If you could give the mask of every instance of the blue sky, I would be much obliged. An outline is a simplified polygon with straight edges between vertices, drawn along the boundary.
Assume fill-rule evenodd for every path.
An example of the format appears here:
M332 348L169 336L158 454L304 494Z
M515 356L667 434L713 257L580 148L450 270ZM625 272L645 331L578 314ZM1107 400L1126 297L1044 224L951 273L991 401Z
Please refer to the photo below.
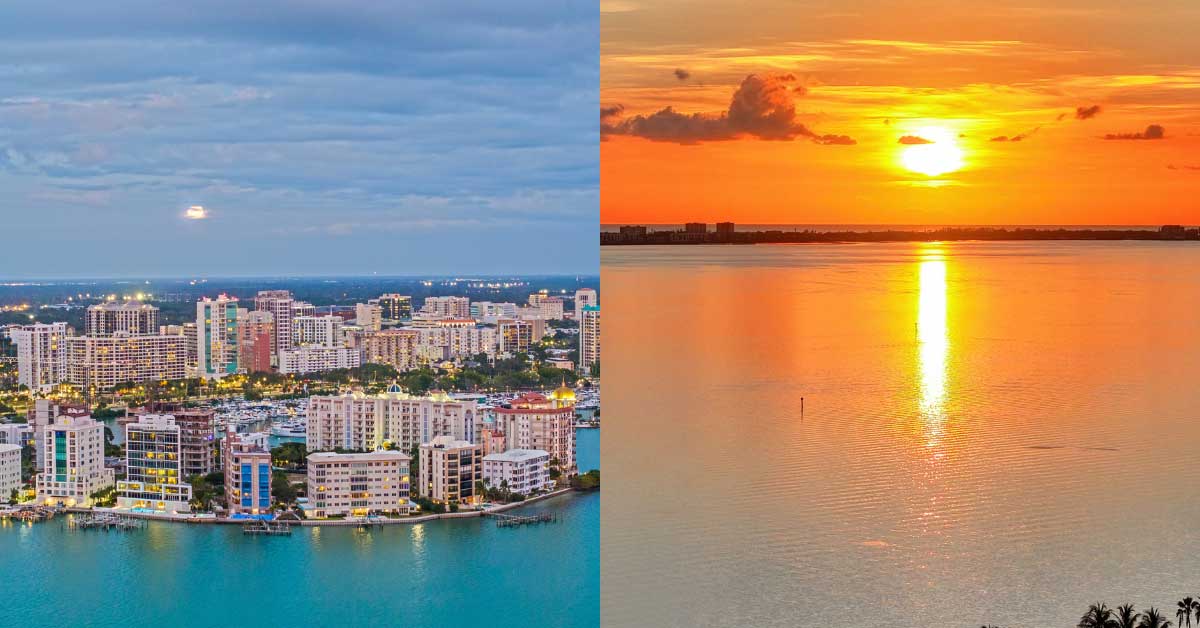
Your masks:
M598 7L593 2L421 2L282 1L170 3L118 0L102 3L17 2L0 4L0 249L0 278L309 274L598 273ZM193 204L205 207L202 220L185 217Z

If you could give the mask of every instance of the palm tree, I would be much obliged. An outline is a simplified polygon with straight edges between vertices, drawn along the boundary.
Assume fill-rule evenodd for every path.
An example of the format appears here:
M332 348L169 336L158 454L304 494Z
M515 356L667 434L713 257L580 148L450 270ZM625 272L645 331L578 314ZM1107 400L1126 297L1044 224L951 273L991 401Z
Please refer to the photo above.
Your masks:
M1191 622L1191 616L1195 603L1192 597L1189 596L1184 598L1177 603L1177 617L1176 626L1186 626L1190 628Z
M1128 603L1118 607L1117 612L1117 624L1118 628L1137 628L1138 621L1141 617L1141 613L1136 612L1133 605Z
M1152 607L1144 612L1138 628L1169 628L1170 623L1156 608Z
M1095 603L1090 606L1088 610L1081 618L1078 624L1078 628L1117 628L1117 621L1112 610L1103 603Z
M1193 611L1196 617L1197 624L1200 625L1200 600L1195 600L1193 603Z

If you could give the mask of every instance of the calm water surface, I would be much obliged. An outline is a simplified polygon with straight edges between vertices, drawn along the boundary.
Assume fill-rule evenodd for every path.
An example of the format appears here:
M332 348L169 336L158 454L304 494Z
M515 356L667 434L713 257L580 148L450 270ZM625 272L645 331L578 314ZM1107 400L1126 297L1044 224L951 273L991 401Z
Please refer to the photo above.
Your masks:
M65 531L60 520L40 525L11 525L0 528L0 571L9 583L0 611L0 625L43 626L82 625L106 628L142 625L193 627L226 626L388 626L439 627L476 625L519 627L531 625L586 628L599 626L599 494L561 496L523 508L521 513L558 512L563 523L514 529L498 529L488 520L441 521L411 526L392 526L368 532L333 527L297 529L290 538L245 538L237 527L151 523L144 531L128 533ZM599 466L599 430L579 430L580 467Z
M606 403L602 605L605 626L1053 626L1072 627L1091 601L1170 608L1184 595L1200 594L1200 248L1188 243L1067 242L762 246L604 247L602 257L606 318L605 341Z

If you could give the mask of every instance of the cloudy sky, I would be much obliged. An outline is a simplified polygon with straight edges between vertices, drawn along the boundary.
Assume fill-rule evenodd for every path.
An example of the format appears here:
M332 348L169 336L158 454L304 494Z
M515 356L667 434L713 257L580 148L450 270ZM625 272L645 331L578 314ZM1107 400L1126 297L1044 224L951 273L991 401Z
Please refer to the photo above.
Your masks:
M1195 224L1200 215L1200 51L1200 6L1193 0L1132 3L1122 0L1062 0L1050 3L1025 0L748 0L739 4L714 0L601 0L602 221L608 223L736 220L744 223L1031 224Z
M180 3L116 0L103 3L18 2L0 4L0 229L0 277L193 276L288 274L582 273L598 271L596 238L599 198L597 128L599 18L595 2L358 2L325 0Z

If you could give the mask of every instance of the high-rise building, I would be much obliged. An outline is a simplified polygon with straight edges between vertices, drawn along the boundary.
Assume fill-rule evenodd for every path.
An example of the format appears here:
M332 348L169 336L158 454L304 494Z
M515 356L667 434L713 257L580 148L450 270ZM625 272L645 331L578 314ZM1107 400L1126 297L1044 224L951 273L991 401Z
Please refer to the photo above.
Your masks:
M382 307L378 304L366 303L357 303L355 309L355 323L364 330L370 332L376 332L380 331L382 323L383 313Z
M43 438L46 427L54 423L59 416L66 416L72 418L90 417L89 408L84 404L74 404L57 402L49 399L37 399L27 413L28 424L32 429L35 449L34 454L34 465L38 468L42 467L42 458L45 454L45 450Z
M222 442L222 457L227 507L230 515L245 514L255 515L267 512L272 504L271 485L271 454L263 447L237 433L235 426L229 425Z
M157 415L171 416L179 430L179 456L181 477L186 480L198 475L206 475L217 469L215 457L216 412L213 408L205 407L189 408L180 403L160 402L147 405L147 413L138 416Z
M560 297L548 297L540 300L538 306L542 319L547 320L560 320L564 318L564 300Z
M584 288L576 290L574 300L574 319L579 322L582 318L582 309L587 306L598 306L598 301L597 292L591 288Z
M45 425L38 445L41 449L39 472L36 482L37 499L39 504L73 506L91 506L93 502L92 494L114 485L114 471L104 467L104 425L86 416L71 416L63 414L55 417L51 423Z
M517 320L525 321L531 324L531 339L535 341L540 339L545 336L546 324L540 305L537 307L523 307L518 309Z
M593 375L597 374L600 360L600 306L585 306L582 311L582 317L579 322L579 329L580 347L579 354L580 370Z
M90 393L110 388L120 383L183 379L188 375L186 338L181 335L162 334L140 335L130 335L124 332L103 336L73 336L66 338L67 354L67 381L83 388Z
M319 519L337 515L361 517L376 514L407 514L413 505L410 499L410 456L400 451L381 451L365 453L350 453L342 454L330 452L313 453L308 456L307 484L308 496L305 512L308 518Z
M497 324L497 336L499 352L508 354L527 353L530 349L534 334L534 326L532 322L525 320L500 320Z
M426 298L419 313L428 318L440 318L463 319L470 318L470 301L468 297L450 296L437 296Z
M359 348L341 347L327 347L318 345L297 347L280 354L279 372L283 374L298 374L311 373L339 369L358 368L362 363L362 352Z
M422 334L416 329L390 329L364 337L361 342L364 363L388 364L403 372L417 367L417 346Z
M476 324L472 319L460 320L445 319L432 326L410 328L420 335L417 345L417 353L418 359L434 360L464 358L484 353L490 356L495 354L497 346L497 332L496 328Z
M126 479L117 483L117 505L121 508L147 510L168 513L189 511L193 488L185 481L182 469L181 440L180 428L172 415L148 415L140 415L137 421L126 426Z
M64 321L46 324L40 323L19 326L10 330L9 335L16 347L17 353L18 384L27 386L30 390L45 391L66 380L67 371L67 350L65 340L72 332Z
M271 314L275 330L270 349L272 357L277 359L278 353L291 349L292 335L292 321L294 301L289 291L285 290L258 291L255 301L255 310L268 312Z
M393 385L388 392L375 395L353 392L332 396L315 396L310 398L307 410L307 447L309 451L331 450L335 448L369 450L381 449L390 443L403 451L442 435L452 436L456 439L473 441L480 419L476 402L453 399L444 393L432 393L426 397L409 395Z
M332 315L322 316L302 316L294 317L292 321L292 348L312 346L335 348L344 346L342 330L343 318Z
M514 399L508 406L495 408L495 427L505 434L506 449L533 449L547 451L565 475L574 473L576 465L576 452L574 423L575 415L575 396L572 390L564 386L553 392L550 397L533 392Z
M498 318L517 318L518 309L516 304L511 302L499 303L484 301L471 302L471 315L473 318L494 324Z
M292 305L291 310L293 318L301 316L317 316L317 307L311 303L302 301L295 301Z
M476 502L475 483L482 478L482 452L480 446L464 440L457 440L449 436L440 436L427 443L420 444L419 453L420 457L419 466L420 478L418 487L420 495L436 502L448 504L453 503L471 504Z
M412 304L412 300L410 296L393 293L388 293L380 296L376 301L382 310L382 315L383 319L391 321L397 321L411 319L413 313Z
M147 335L159 333L159 309L152 305L132 300L120 302L109 302L89 306L86 311L85 326L86 335L96 337L124 333L130 335Z
M273 314L266 310L248 310L240 307L238 311L239 349L239 370L248 373L271 371L272 366L272 345L277 341Z
M238 299L222 295L214 299L204 298L197 302L198 376L208 379L224 377L238 372Z

